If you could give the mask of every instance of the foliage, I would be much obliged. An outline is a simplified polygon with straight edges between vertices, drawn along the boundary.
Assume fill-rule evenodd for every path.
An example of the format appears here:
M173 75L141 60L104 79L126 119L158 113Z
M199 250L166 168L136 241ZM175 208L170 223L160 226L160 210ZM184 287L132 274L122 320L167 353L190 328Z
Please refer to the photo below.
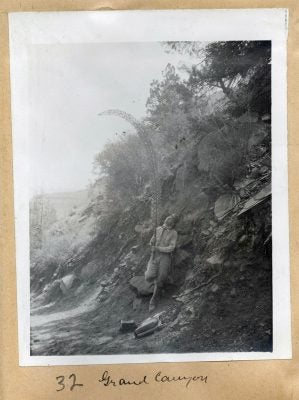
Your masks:
M146 104L147 114L145 125L151 136L158 158L160 178L164 180L169 178L175 170L185 163L187 157L195 151L197 155L196 165L200 174L208 174L211 186L232 186L234 180L244 174L244 161L248 152L248 140L253 131L248 121L255 115L261 115L270 111L271 101L270 81L271 77L271 47L268 41L231 41L210 43L204 46L198 42L169 42L163 45L167 51L174 51L192 58L194 63L191 68L185 67L187 78L185 81L171 64L166 65L161 81L154 80L151 85L148 99ZM118 141L108 144L96 159L95 164L106 177L107 193L112 208L132 204L137 196L144 195L144 189L150 179L147 171L149 164L144 162L146 155L144 148L137 138L131 135L121 135Z
M40 290L45 282L58 278L66 274L67 267L70 261L79 257L90 242L92 238L93 218L86 218L82 222L82 210L75 210L68 217L59 220L46 227L44 225L42 232L42 242L31 253L31 280L33 284L33 290ZM61 276L56 276L59 270ZM35 239L31 238L31 242Z
M118 135L118 140L106 144L104 150L97 155L94 162L95 171L101 176L104 174L106 178L106 197L113 202L114 206L123 208L125 204L129 204L134 198L142 193L144 188L150 177L147 154L143 144L137 136L132 134L126 134L125 131L122 135Z
M204 48L199 47L190 42L184 42L176 44L176 42L170 42L167 44L168 48L175 51L188 53L194 56L198 53L199 63L193 65L189 71L189 85L194 91L199 88L203 91L214 89L221 89L227 97L229 101L230 112L239 115L249 110L261 114L270 113L271 107L271 42L267 41L228 41L226 42L216 42L210 43Z
M49 228L57 220L56 211L49 201L45 199L43 195L36 195L30 202L30 216L29 220L30 228L30 249L31 255L38 249L42 247L43 241L43 232Z
M228 188L232 189L234 182L246 173L246 159L248 152L248 141L254 129L252 121L249 117L242 120L230 120L232 121L223 120L218 123L218 129L210 131L203 139L198 147L198 167L199 171L203 171L209 174L210 185L217 186L223 189Z
M202 133L199 128L201 119L208 113L212 102L205 95L194 93L187 84L179 75L172 64L168 64L163 72L163 76L161 82L156 80L151 83L150 94L147 101L147 118L148 130L151 131L153 142L158 154L160 177L165 180L171 174L173 169L180 165L194 146L195 141Z

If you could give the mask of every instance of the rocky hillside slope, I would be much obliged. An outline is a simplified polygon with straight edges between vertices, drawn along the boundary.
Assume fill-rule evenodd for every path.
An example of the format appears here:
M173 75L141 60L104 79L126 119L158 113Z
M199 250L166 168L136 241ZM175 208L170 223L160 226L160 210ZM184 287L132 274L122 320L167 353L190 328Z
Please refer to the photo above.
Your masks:
M144 196L138 197L130 207L112 215L105 207L97 207L97 216L92 212L92 204L78 211L63 224L71 224L77 236L84 230L88 232L79 247L72 242L70 254L65 254L62 263L53 257L47 265L47 272L36 265L32 268L32 316L33 320L31 349L33 354L99 354L232 351L272 351L272 251L271 228L271 174L269 138L264 137L253 145L246 166L246 173L235 183L233 188L223 188L220 192L204 186L200 176L196 170L185 164L176 167L171 176L164 179L162 187L169 195L163 204L161 219L174 211L177 215L178 245L173 257L171 278L162 295L158 307L151 315L147 310L151 291L144 287L143 276L150 254L148 243L152 233L149 200ZM120 320L133 320L139 325L146 317L159 313L162 326L150 336L136 341L132 333L120 333Z

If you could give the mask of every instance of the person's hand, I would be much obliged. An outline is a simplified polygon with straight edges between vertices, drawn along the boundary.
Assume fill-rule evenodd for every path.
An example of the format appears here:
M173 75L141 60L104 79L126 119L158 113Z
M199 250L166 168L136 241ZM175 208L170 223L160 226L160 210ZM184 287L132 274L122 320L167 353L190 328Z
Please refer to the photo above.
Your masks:
M151 249L152 251L157 250L157 246L153 245L152 244Z

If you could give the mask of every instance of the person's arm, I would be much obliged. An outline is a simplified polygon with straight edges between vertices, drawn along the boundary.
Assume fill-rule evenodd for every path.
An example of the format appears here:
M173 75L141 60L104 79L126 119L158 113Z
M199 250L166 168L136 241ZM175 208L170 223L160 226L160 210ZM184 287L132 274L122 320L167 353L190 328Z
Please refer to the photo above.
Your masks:
M151 245L149 246L154 246L155 244L156 237L157 233L157 228L156 231L156 236L154 233L149 243Z
M177 238L177 233L175 230L172 234L172 236L170 242L168 246L157 246L156 249L162 253L172 253L174 250L176 246Z

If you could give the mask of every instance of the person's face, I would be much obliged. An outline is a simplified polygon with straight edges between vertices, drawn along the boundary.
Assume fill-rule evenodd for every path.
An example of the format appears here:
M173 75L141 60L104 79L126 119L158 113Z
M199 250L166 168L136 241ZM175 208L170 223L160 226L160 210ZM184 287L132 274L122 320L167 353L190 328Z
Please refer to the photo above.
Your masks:
M169 228L173 228L174 226L174 221L173 217L170 216L166 218L165 222L164 222L167 227Z

